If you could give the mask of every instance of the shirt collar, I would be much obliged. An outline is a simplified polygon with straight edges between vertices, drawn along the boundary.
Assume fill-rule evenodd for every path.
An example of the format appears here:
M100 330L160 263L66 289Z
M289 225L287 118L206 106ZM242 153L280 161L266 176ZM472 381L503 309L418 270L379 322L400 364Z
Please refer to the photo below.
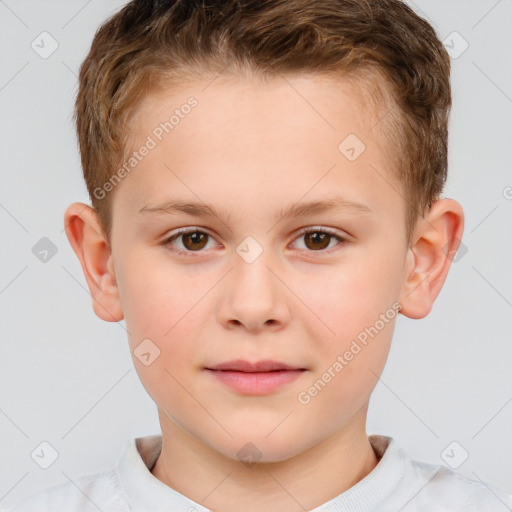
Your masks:
M125 446L116 467L116 471L122 487L132 509L137 512L163 510L175 510L181 512L192 510L199 512L210 512L206 508L169 487L152 475L151 470L156 461L161 450L161 434L132 439ZM392 493L405 473L405 454L391 437L380 435L370 435L369 440L379 460L377 466L364 478L345 492L309 512L336 512L371 511Z
M136 512L153 512L162 510L185 512L189 510L197 510L197 512L209 512L209 510L166 485L151 474L151 470L161 450L161 434L132 439L125 446L116 467L116 471L122 487L131 508Z
M381 435L369 435L369 440L379 460L375 468L365 477L356 484L338 496L314 509L309 512L369 512L377 509L380 504L392 494L397 487L405 472L406 455L393 438Z

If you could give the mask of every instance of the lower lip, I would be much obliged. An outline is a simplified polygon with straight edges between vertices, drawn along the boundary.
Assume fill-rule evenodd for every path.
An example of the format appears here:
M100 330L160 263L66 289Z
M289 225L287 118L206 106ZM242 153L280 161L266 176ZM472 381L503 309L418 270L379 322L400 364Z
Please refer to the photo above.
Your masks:
M229 371L212 370L208 369L210 373L226 385L240 393L250 395L262 395L270 393L285 385L294 381L300 377L304 370L287 370L267 372L251 372Z

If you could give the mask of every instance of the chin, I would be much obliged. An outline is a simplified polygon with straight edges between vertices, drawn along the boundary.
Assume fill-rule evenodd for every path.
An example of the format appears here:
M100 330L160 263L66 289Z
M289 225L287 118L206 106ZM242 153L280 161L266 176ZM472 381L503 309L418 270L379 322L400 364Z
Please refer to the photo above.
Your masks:
M212 447L216 450L232 460L244 462L249 467L255 463L271 463L282 462L295 456L302 452L302 447L289 435L280 435L271 434L272 440L267 435L267 431L263 434L259 432L253 435L248 430L246 433L229 440L229 446L218 446Z

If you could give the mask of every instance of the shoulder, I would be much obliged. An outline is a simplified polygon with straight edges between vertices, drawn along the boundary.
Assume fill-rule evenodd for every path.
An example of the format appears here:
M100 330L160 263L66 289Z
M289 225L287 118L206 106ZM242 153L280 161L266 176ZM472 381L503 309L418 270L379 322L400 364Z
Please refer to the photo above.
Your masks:
M128 505L124 499L115 470L114 469L87 475L76 478L72 481L50 487L35 493L25 498L14 506L2 511L5 512L97 512L101 510L105 512L126 512L130 510Z
M410 458L405 450L391 436L370 436L371 443L381 460L374 471L373 486L379 488L384 496L376 510L380 512L442 512L512 512L512 495L478 478L468 478L444 465L423 462Z
M437 465L411 460L407 465L407 469L415 483L416 492L409 503L409 508L405 507L404 512L412 511L467 512L512 512L512 495L492 485L477 479L468 478L445 466Z

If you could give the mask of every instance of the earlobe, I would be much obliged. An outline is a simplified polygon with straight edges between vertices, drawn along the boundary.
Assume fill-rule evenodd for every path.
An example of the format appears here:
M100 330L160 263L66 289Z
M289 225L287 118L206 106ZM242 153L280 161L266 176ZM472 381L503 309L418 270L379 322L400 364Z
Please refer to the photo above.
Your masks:
M417 319L427 316L445 281L454 256L460 244L464 226L464 216L461 204L451 199L440 199L434 203L425 217L419 220L407 256L406 266L400 301L402 305L401 313L407 317Z
M97 214L94 209L83 203L73 203L66 210L64 217L64 224L67 237L73 249L79 260L91 294L93 307L95 314L102 319L110 322L119 321L124 318L115 276L111 250L103 233Z

